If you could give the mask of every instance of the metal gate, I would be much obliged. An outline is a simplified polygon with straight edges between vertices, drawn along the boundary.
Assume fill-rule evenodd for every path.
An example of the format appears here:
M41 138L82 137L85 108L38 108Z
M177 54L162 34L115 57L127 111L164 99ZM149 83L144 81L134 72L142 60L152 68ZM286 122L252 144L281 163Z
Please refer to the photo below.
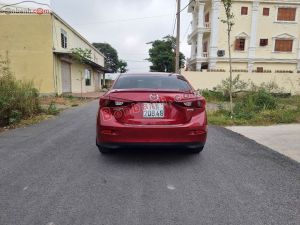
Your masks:
M65 93L71 93L71 73L70 64L69 64L65 62L61 62L61 69L62 85L62 92Z

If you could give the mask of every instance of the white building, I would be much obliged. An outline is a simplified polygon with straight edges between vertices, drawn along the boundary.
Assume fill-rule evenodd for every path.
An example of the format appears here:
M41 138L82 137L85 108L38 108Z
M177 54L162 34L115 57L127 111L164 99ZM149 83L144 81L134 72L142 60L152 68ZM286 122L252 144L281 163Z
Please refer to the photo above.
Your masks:
M233 0L232 11L235 18L235 24L232 29L231 42L233 69L238 71L261 72L292 71L300 71L300 0ZM225 19L225 11L221 0L195 0L190 5L188 10L192 15L192 31L188 38L188 42L191 46L191 55L188 61L188 69L194 71L199 71L205 69L228 71L228 59L227 30L226 25L221 22L221 19Z

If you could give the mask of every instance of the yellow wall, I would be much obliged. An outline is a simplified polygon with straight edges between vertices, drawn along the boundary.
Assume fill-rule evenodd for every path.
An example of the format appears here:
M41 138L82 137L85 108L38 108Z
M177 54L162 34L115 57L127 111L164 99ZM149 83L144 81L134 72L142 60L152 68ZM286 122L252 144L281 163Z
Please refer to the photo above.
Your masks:
M91 50L92 54L92 61L102 66L104 66L104 56L95 50L95 48L89 44L82 38L84 37L79 37L79 34L72 29L61 21L57 19L55 15L53 15L53 47L55 51L64 52L71 52L72 48L78 48L87 49ZM67 32L68 44L67 49L62 48L61 45L61 29L62 29Z
M294 63L289 63L263 62L255 62L253 68L255 71L257 68L258 67L263 67L264 70L271 70L273 74L274 72L278 70L292 70L293 72L297 72L297 65ZM235 69L239 69L248 70L248 63L246 62L233 62L232 65L233 70ZM224 69L227 71L229 71L229 63L227 62L217 62L216 67L216 69Z
M279 87L284 89L286 92L294 94L300 94L300 84L299 82L300 78L300 74L277 74L255 73L234 73L234 76L240 74L240 78L246 82L251 81L257 85L264 83L275 82ZM221 81L227 79L229 76L229 74L225 72L200 72L182 71L182 73L189 81L195 89L209 89L211 90L218 85L221 84Z
M297 68L297 59L299 62L300 34L300 1L295 1L269 0L261 0L259 6L257 16L256 39L255 43L256 43L255 55L253 59L254 64L253 69L254 71L258 67L264 67L265 70L291 70L295 71ZM232 6L232 11L234 15L234 25L231 34L231 43L232 59L234 63L233 68L236 69L248 69L248 62L250 62L248 49L250 44L252 19L253 0L234 0ZM217 57L216 69L224 69L228 70L229 66L227 62L229 57L227 39L227 26L220 20L226 18L223 4L220 2L219 18L218 25L218 39L217 46L219 50L225 50L225 57ZM297 7L297 14L295 22L277 22L277 8L280 6L288 6L290 2L292 7ZM293 51L290 53L282 53L274 52L275 40L277 36L278 39L281 35L288 37L290 36L295 38L294 40ZM245 51L239 51L235 50L235 41L238 36L242 36L246 38ZM205 14L210 10L210 16L212 15L211 0L205 2ZM260 39L268 39L268 46L262 47L260 46ZM241 15L241 7L248 7L248 15ZM263 16L263 8L269 8L270 12L269 16ZM207 40L211 36L210 32L204 34L203 41ZM195 69L195 65L191 68Z
M93 92L97 91L101 88L100 85L100 80L98 84L94 83L96 82L96 77L98 74L97 72L93 70L90 66L86 65L80 64L74 61L73 60L70 64L71 72L71 89L72 93L81 93L81 87L82 89L82 93ZM57 86L58 94L62 94L61 70L61 61L59 57L55 55L54 59L55 57L54 63L55 61L54 68L55 74L57 77ZM91 86L86 86L84 77L85 73L85 69L90 69L92 72Z
M95 73L92 69L91 67L85 65L81 65L77 63L73 63L72 65L71 63L71 71L72 77L71 75L72 81L71 79L72 85L72 92L75 93L81 93L81 83L82 85L82 93L91 92L97 91L95 89L95 79L94 77ZM86 86L85 83L85 69L90 69L92 72L91 86Z
M300 30L300 9L298 4L297 15L297 23L281 23L275 22L277 18L277 11L275 5L276 4L261 3L259 8L257 32L257 39L256 46L257 44L256 54L258 58L263 58L286 59L297 59L297 50L299 46ZM285 33L293 36L297 38L294 42L293 51L292 53L274 53L274 48L275 42L272 38ZM269 38L269 45L265 47L259 47L259 38ZM263 7L270 8L270 16L262 16ZM281 4L276 5L282 5L282 1Z
M243 32L250 36L251 30L251 17L252 3L248 2L244 2L242 3L238 2L234 2L233 5L232 10L235 17L234 22L235 20L235 25L233 26L231 34L231 42L232 58L247 58L248 56L248 52L246 51L235 51L234 49L234 45L237 34L238 35ZM222 49L225 50L225 56L223 57L227 58L228 56L227 32L227 28L225 24L223 24L220 20L219 25L219 32L218 45L218 49ZM223 5L221 5L219 18L222 19L226 19L225 12ZM243 6L247 6L248 8L248 15L245 15L241 16L241 7ZM249 37L246 41L246 49L249 45Z
M7 52L11 63L11 68L17 79L24 80L33 80L40 93L49 94L55 93L53 77L53 67L52 44L51 30L52 24L50 15L4 15L0 15L0 55L5 56Z
M73 48L78 48L87 49L91 50L92 54L92 61L104 67L104 56L97 51L96 51L94 47L90 45L87 41L76 32L63 22L58 19L54 14L52 18L53 25L52 23L53 34L53 49L58 52L71 53ZM84 93L89 92L93 92L99 90L99 82L97 88L95 83L97 74L89 65L80 64L73 60L70 60L71 68L71 88L73 93L81 93L81 82L82 84L82 92ZM61 62L59 56L55 55L55 71L54 75L57 81L57 90L58 94L62 94L61 73ZM67 49L61 48L61 29L67 32L68 44ZM91 86L86 86L84 77L85 69L89 69L92 71L92 75Z
M297 19L297 23L280 23L276 22L277 17L277 13L276 6L282 5L282 1L278 1L277 3L268 3L260 2L257 21L256 48L256 58L263 59L297 59L297 50L299 46L300 32L300 9L298 4L297 16L296 19ZM234 20L235 23L232 29L232 37L231 44L232 54L232 58L248 58L248 50L250 39L251 34L252 14L252 1L247 1L243 2L239 1L235 1L233 4L232 10L235 17ZM274 44L275 42L273 38L280 35L286 33L295 37L293 52L291 53L274 53ZM226 29L226 25L220 22L219 23L219 35L218 48L226 50L226 54L225 57L228 57L228 53ZM234 45L236 36L243 32L249 36L246 40L246 48L244 52L234 50ZM260 47L259 44L261 38L267 38L269 41L269 45L265 47ZM225 11L223 5L221 5L220 9L220 19L225 19ZM248 15L241 15L241 7L243 6L248 7ZM262 16L264 6L265 7L270 9L270 16Z

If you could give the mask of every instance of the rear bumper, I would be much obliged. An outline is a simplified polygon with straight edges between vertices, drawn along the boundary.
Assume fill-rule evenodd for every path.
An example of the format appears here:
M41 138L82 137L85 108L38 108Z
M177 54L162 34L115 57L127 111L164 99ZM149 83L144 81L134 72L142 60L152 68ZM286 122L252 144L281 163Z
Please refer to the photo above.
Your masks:
M102 126L97 129L97 142L100 143L154 143L183 143L205 143L207 134L206 126L202 127L180 127L178 126L174 127L164 126L160 127L146 126L136 126L132 127L130 126L114 127Z
M102 146L107 145L113 147L114 145L118 146L131 145L143 145L141 146L150 145L168 145L166 146L174 145L178 146L180 145L185 146L189 146L193 148L193 146L200 147L205 145L207 134L207 125L206 112L204 112L192 117L191 121L185 124L169 125L137 125L123 124L118 122L114 119L108 120L102 120L98 113L97 126L97 143Z
M169 148L196 149L203 148L205 144L206 143L97 143L97 146L101 148L101 147L113 150L124 148L140 148L144 149L145 147L148 148L153 148L162 147Z
M105 144L111 144L115 143L128 144L133 143L143 145L144 143L149 144L157 144L159 145L164 144L168 145L176 143L177 146L178 144L185 145L190 145L192 146L196 143L201 145L205 144L207 135L207 131L206 118L202 118L203 123L199 123L201 120L198 118L197 122L193 121L187 124L170 126L166 125L156 126L150 125L127 125L116 123L112 125L102 125L98 122L97 129L97 143L104 145Z

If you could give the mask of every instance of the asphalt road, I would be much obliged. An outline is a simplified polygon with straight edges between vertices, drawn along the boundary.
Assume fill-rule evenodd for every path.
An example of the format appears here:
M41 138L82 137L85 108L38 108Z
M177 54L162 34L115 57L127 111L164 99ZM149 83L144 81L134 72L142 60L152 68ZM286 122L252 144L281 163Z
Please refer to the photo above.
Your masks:
M97 103L93 102L81 107L66 111L56 118L31 127L19 129L0 134L0 225L108 225L112 224L131 225L167 225L171 224L186 225L211 224L276 224L281 225L300 224L300 164L237 134L220 127L210 127L207 146L200 155L187 154L181 151L167 151L163 149L136 151L129 151L108 155L100 155L95 145L95 120Z

